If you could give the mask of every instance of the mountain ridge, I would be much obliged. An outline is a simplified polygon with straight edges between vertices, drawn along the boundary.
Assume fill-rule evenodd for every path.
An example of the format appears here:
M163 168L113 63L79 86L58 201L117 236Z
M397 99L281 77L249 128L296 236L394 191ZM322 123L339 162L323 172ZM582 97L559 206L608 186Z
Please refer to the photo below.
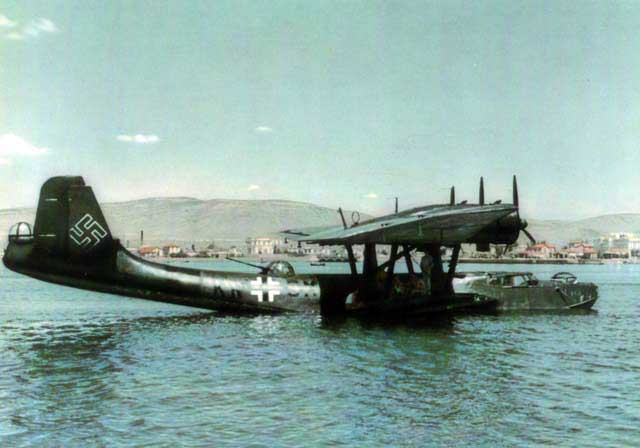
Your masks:
M305 202L280 199L202 199L187 197L152 197L126 201L106 202L101 204L112 234L123 241L137 244L140 230L144 230L145 240L150 243L204 241L243 241L248 237L273 235L282 229L338 225L342 225L337 210ZM627 232L640 233L640 213L617 213L573 220L547 220L529 219L529 230L537 240L562 245L572 240L582 239L589 240L615 232ZM0 235L5 237L11 225L19 221L34 222L35 207L19 207L0 210ZM352 211L344 211L348 220ZM362 220L372 217L362 213ZM521 237L520 242L526 241Z

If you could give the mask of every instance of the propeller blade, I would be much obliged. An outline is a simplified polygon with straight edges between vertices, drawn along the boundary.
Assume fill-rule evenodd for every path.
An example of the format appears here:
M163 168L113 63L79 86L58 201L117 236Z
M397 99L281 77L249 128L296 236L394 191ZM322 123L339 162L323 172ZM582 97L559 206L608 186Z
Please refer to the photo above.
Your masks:
M513 204L517 209L519 206L519 201L517 184L517 180L515 174L513 177Z
M483 205L485 204L484 185L483 181L483 177L480 178L479 197L479 205Z
M395 197L395 213L397 214L399 210L398 205L398 197Z
M456 187L452 186L450 192L450 205L455 205L455 188Z
M536 244L536 240L535 239L527 230L523 228L522 231L528 238L530 240L532 244Z

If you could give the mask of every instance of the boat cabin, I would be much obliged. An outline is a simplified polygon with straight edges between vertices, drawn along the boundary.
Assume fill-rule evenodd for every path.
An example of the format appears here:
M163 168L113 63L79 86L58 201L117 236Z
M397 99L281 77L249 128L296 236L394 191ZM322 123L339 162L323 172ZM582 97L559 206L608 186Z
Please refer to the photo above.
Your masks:
M496 272L496 273L487 273L487 284L492 286L513 287L526 287L535 286L539 283L536 277L530 272Z

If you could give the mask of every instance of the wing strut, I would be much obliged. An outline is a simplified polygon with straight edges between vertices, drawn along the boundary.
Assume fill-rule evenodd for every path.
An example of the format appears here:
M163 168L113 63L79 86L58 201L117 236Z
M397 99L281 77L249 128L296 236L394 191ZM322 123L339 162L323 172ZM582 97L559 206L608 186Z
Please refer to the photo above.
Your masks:
M358 278L357 277L358 273L357 272L356 261L353 250L352 245L348 244L346 245L345 246L347 251L351 274L354 280Z
M447 276L447 287L450 293L453 293L452 283L459 257L461 246L460 244L454 246L452 255L449 264Z
M391 289L393 285L394 271L395 265L397 258L398 248L398 244L391 244L391 251L389 259L389 266L386 274L384 294L383 298L386 300L390 297Z
M404 256L408 271L411 274L415 274L414 270L413 261L411 257L410 253L413 248L412 248L408 245L403 245L403 248Z

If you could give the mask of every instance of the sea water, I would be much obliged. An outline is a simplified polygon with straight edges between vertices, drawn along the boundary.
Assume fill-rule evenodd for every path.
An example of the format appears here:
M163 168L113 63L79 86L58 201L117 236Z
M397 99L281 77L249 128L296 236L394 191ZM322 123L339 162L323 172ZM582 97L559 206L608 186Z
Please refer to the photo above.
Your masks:
M524 266L460 265L461 270L532 270L542 279L560 270L572 270L581 280L598 283L600 297L592 312L515 314L461 317L425 322L386 322L299 315L245 317L219 315L203 310L77 290L36 281L0 268L0 447L29 446L155 446L513 446L640 446L640 265ZM344 265L311 266L296 262L299 273L315 269L347 271ZM238 270L236 265L212 262L187 265Z

